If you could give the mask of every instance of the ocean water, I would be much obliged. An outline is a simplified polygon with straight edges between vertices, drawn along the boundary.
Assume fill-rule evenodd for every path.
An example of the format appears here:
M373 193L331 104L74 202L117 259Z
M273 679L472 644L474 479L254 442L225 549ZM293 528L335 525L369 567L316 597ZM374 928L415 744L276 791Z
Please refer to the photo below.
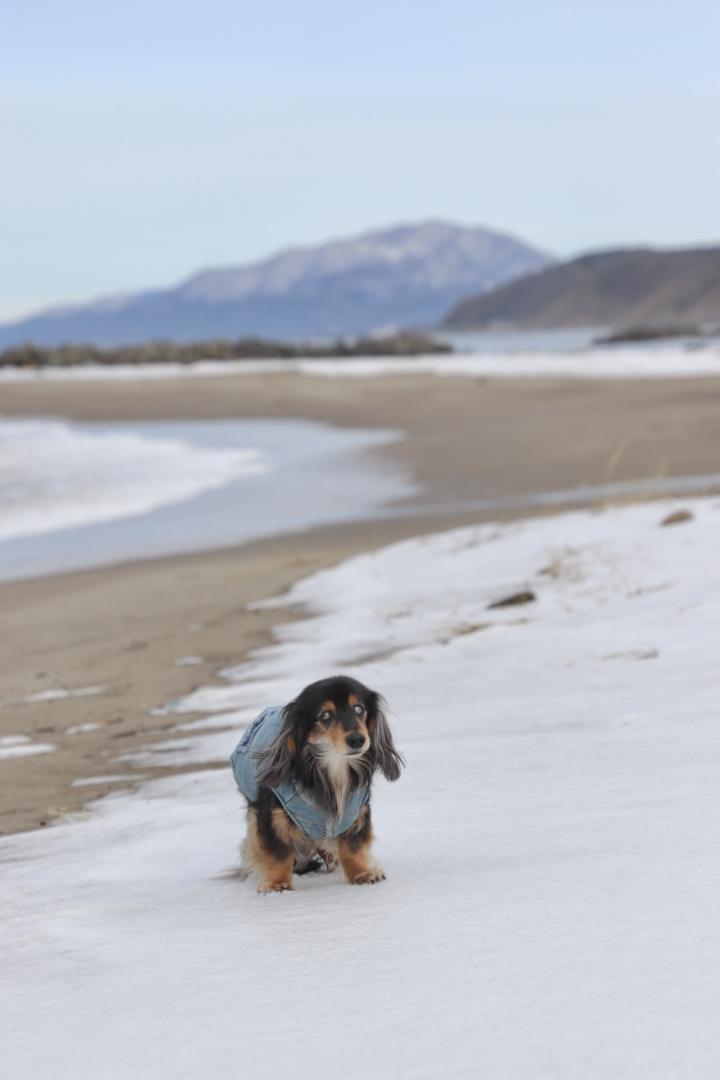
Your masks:
M164 437L131 430L73 424L60 420L33 420L0 421L0 541L131 516L186 499L240 477L263 474L271 468L268 458L255 448L196 446L181 434Z
M513 330L481 331L458 333L439 331L435 333L435 337L452 345L457 352L464 354L562 353L590 348L597 339L608 332L607 328L599 327L573 327L572 328L541 330Z
M0 419L0 580L18 579L136 559L217 548L326 523L361 519L381 510L391 501L413 493L413 486L400 471L374 457L372 450L395 440L398 434L385 430L345 429L299 420L75 424L59 419Z

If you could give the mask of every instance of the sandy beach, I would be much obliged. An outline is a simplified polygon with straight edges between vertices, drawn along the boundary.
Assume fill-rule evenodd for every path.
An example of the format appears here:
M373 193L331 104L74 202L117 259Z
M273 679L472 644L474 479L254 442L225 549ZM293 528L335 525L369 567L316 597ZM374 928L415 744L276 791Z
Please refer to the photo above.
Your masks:
M200 684L207 685L219 670L269 640L273 625L294 616L292 610L247 611L250 602L277 594L310 571L398 539L498 516L476 508L478 499L518 496L518 507L504 514L523 513L522 498L540 491L566 491L581 485L716 473L720 456L720 379L594 381L547 379L442 378L411 376L352 380L276 375L115 384L72 382L9 384L0 387L0 413L5 416L59 416L88 421L290 417L324 421L343 427L381 427L402 430L403 441L369 452L402 467L421 490L403 501L402 516L318 528L225 550L72 573L0 586L0 631L4 660L0 674L0 737L24 735L55 747L55 752L4 760L0 802L0 833L39 827L109 791L173 771L169 766L135 768L122 757L161 740L177 721L154 711ZM51 697L58 690L93 690L84 696ZM121 781L101 781L101 776L123 776Z

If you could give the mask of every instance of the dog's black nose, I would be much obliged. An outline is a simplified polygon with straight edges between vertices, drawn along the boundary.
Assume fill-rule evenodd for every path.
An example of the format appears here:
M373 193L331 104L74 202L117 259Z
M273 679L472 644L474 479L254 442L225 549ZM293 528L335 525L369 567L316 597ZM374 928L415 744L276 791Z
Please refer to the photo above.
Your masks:
M362 747L365 741L364 736L358 732L347 734L346 741L349 747L353 750L357 750Z

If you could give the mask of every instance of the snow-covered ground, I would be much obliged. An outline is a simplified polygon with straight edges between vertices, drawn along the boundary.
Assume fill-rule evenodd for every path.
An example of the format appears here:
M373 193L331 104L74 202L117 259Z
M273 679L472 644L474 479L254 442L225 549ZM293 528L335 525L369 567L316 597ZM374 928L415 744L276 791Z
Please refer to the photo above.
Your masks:
M32 743L28 736L22 735L7 735L5 736L0 736L0 758L10 758L50 752L56 748L53 744L45 743Z
M520 352L501 351L408 357L365 357L338 359L301 358L288 360L200 361L188 364L168 363L129 365L85 365L72 368L36 370L6 367L0 369L0 382L75 380L124 380L209 377L244 374L296 373L316 376L361 378L381 375L426 374L453 376L533 377L542 376L591 378L646 378L720 376L720 348L714 343L688 347L675 344L660 344L652 346L619 346L558 350L542 349Z
M379 854L389 880L375 887L347 887L337 875L298 880L296 892L260 897L251 884L218 876L233 860L243 821L229 768L189 773L106 799L84 820L1 842L3 913L0 929L3 1073L12 1078L357 1077L488 1077L512 1080L681 1080L720 1076L717 1012L720 992L720 731L716 677L720 595L719 500L687 501L694 519L662 529L658 522L678 504L659 503L503 525L475 527L402 543L307 578L288 597L310 613L279 630L277 641L228 674L227 685L199 691L173 711L203 710L207 718L185 722L201 734L179 733L173 760L224 759L245 723L263 706L286 700L309 680L345 669L387 694L408 769L396 786L378 782L374 802ZM528 588L538 599L524 606L489 609L491 602Z

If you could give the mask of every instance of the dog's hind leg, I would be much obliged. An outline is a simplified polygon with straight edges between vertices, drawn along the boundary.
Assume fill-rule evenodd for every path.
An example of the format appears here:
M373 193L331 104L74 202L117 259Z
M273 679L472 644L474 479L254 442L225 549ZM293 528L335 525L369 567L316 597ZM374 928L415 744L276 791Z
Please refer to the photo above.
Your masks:
M303 854L296 852L296 860L293 872L299 876L315 872L332 873L337 869L338 863L337 855L325 848L320 847Z
M322 858L316 853L312 853L310 856L302 860L296 860L294 866L294 874L301 876L311 873L322 872L326 871L326 865Z
M293 848L294 860L293 873L300 876L319 871L325 868L323 863L316 851L313 842L306 838L293 837Z
M326 869L328 873L332 873L337 869L339 862L337 854L333 851L323 847L318 847L317 852L318 856L323 860Z

